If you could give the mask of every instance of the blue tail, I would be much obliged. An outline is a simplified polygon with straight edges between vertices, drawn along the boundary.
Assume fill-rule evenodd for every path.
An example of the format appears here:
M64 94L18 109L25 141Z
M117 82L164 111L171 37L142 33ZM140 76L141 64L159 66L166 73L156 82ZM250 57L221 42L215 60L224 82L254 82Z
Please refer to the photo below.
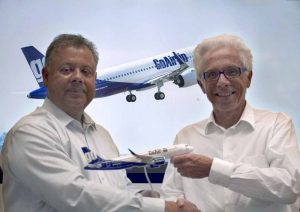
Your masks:
M40 87L43 87L43 83L42 72L44 66L45 60L45 56L34 47L32 46L22 47L21 49L32 71L36 79L36 80Z

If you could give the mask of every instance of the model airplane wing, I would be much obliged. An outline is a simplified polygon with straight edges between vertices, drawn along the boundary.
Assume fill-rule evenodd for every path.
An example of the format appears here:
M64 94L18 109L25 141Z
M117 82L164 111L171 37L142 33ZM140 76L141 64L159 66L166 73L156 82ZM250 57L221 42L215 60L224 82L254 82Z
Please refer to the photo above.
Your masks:
M89 164L83 168L86 170L114 170L125 169L135 167L144 166L147 164L139 162L135 162L117 161L111 161L107 160L109 161L104 161L96 163Z
M143 163L149 167L152 168L157 168L166 163L165 157L161 156L155 156L157 157L146 155L142 155L134 153L132 150L128 149L132 155L141 160L141 163Z
M88 163L84 168L86 170L114 170L123 169L140 166L144 166L147 164L143 162L125 161L121 161L107 160L103 159L99 156L94 153L87 147L82 147L82 150Z
M130 153L141 160L141 162L147 163L151 163L149 162L153 161L154 157L145 155L140 155L133 152L132 150L128 149Z

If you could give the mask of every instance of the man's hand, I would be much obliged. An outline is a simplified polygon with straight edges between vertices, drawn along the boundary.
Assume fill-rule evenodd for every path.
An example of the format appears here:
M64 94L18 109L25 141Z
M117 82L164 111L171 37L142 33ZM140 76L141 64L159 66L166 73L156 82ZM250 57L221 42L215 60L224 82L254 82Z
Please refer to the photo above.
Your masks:
M152 190L143 190L139 192L142 196L147 197L160 198L160 193L156 191Z
M173 163L175 168L177 168L177 171L183 176L193 178L201 178L208 177L211 167L213 160L214 159L205 156L191 153L187 154L185 154L177 156L172 157L171 159L171 163Z
M189 206L190 205L194 205L194 206L193 210L201 212L196 206L197 205L195 205L191 202L182 198L178 198L176 202L177 206L182 209L184 209L184 208Z
M166 201L165 204L165 212L201 212L194 204L186 200L182 199L178 199L176 203L171 201Z

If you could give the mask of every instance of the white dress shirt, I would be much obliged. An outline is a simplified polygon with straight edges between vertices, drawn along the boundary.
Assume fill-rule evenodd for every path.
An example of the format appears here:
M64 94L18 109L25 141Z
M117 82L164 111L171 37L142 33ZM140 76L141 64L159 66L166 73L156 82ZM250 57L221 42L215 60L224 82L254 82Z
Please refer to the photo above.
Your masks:
M2 159L4 174L3 190L4 194L4 203L6 212L18 212L22 211L31 212L52 212L56 211L65 212L81 212L86 211L90 212L127 211L164 211L164 200L160 199L142 197L140 194L135 194L136 190L130 190L128 186L132 183L127 179L125 170L107 171L98 171L84 170L84 166L88 163L81 149L82 146L87 146L101 157L108 159L118 156L118 151L109 133L102 127L94 123L88 115L84 113L84 122L83 126L53 104L49 99L45 99L43 106L21 119L9 132L6 137L5 143L2 152Z
M165 197L172 199L172 197L184 197L197 205L201 212L295 212L299 210L296 200L299 196L300 186L300 156L294 127L291 119L282 113L276 113L263 110L258 110L253 108L247 103L243 113L238 123L226 130L215 123L212 113L209 118L197 123L186 127L178 133L175 140L175 144L185 143L194 146L194 153L208 156L214 158L209 177L201 179L193 179L180 176L172 164L168 164L162 187L162 191Z

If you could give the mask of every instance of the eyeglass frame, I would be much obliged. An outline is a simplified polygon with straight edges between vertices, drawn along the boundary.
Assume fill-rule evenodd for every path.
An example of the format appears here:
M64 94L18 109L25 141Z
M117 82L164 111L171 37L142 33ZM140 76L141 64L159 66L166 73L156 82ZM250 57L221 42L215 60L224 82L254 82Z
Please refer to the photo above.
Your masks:
M205 73L212 72L210 71L204 71L200 73L200 77L204 79L207 82L213 82L219 80L219 79L222 73L226 78L226 79L230 80L235 78L241 76L241 74L249 70L246 69L248 68L235 66L230 66L228 67L233 67L238 68L239 71L239 75L232 77L229 76L229 78L225 73L223 68L223 72L222 70L216 70L217 74L218 72L218 76L217 78L210 81L207 80L205 76ZM225 69L228 68L227 66Z

